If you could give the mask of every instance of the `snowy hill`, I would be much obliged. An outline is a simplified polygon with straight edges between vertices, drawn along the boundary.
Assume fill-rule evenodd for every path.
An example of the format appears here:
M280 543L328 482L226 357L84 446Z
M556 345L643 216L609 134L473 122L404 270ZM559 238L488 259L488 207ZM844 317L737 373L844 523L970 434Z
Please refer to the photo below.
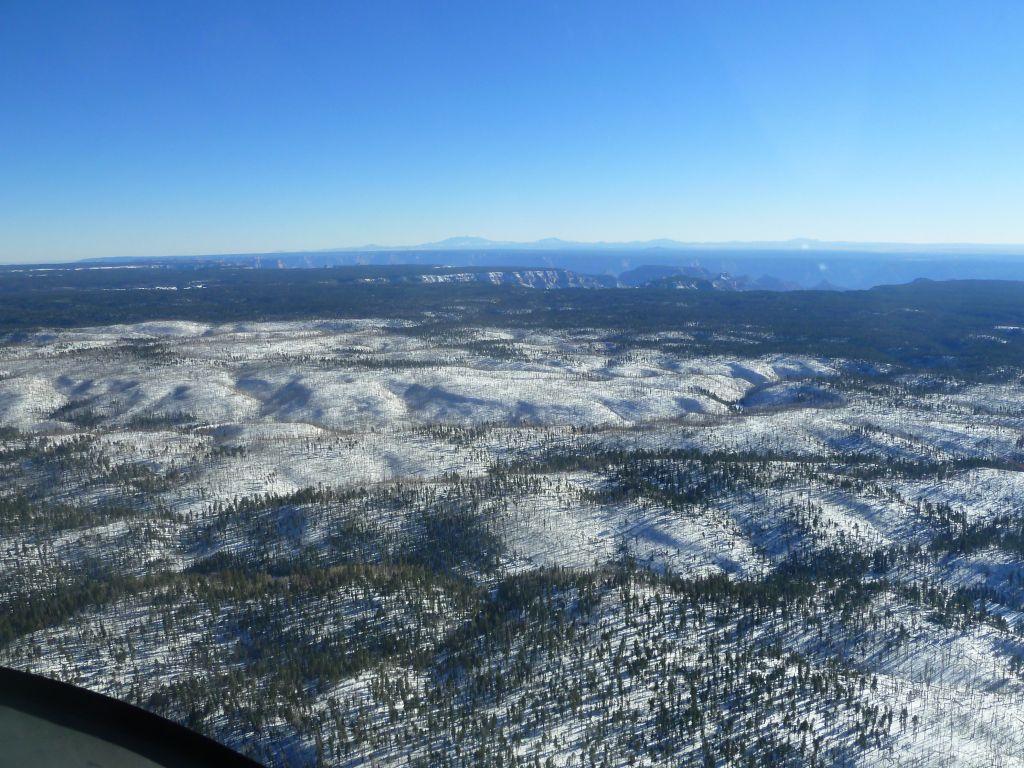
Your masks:
M453 271L444 288L387 282L395 310L362 317L211 321L198 318L202 289L141 293L178 296L193 318L9 332L0 351L0 663L69 680L148 707L273 765L1018 765L1024 763L1024 406L1020 303L1006 286L975 294L956 287L956 325L945 312L952 299L932 285L849 297L713 292L688 315L697 292L519 291L507 286L566 278L562 273L503 271L494 291ZM775 332L810 312L811 302L847 302L832 336L833 303L808 321L821 335L795 344ZM125 288L129 276L86 277L96 289ZM956 343L938 363L926 345L947 336ZM240 295L226 290L214 301L235 308ZM315 307L309 281L294 300ZM379 285L355 282L347 300ZM243 296L266 312L251 284Z

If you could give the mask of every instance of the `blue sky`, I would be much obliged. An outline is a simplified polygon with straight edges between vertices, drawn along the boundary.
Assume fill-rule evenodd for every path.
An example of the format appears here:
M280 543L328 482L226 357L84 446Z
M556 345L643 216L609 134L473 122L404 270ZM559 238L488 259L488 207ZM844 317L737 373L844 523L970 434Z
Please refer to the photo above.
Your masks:
M730 2L388 2L61 2L1 0L0 22L0 261L59 260L95 256L311 249L371 243L406 244L465 234L517 241L552 236L582 240L759 240L797 237L904 242L1024 242L1024 2Z

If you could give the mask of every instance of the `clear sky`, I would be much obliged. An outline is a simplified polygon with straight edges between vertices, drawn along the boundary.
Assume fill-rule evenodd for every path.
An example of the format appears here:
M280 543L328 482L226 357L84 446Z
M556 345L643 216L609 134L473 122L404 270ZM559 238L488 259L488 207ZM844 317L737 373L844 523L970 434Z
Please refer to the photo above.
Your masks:
M316 249L369 243L406 244L468 234L516 241L552 236L581 240L756 240L792 238L930 242L1024 242L1024 1L896 1L508 2L489 0L278 2L0 0L0 261L57 260L96 256Z

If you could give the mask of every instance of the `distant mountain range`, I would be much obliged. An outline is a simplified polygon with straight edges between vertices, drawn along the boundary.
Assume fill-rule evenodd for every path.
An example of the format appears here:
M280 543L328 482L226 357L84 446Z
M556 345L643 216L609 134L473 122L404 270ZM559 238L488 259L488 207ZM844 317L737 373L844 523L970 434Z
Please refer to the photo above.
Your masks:
M1024 246L1004 246L949 244L928 245L826 242L802 239L781 242L683 243L666 239L634 243L578 243L551 238L527 243L500 242L474 237L457 237L435 243L396 247L371 245L358 248L296 252L253 253L145 258L120 257L88 260L92 264L142 264L179 268L214 265L262 269L315 268L346 266L411 265L515 271L532 270L564 270L578 275L599 277L601 284L641 285L654 280L676 281L681 288L686 279L704 281L716 288L741 290L864 289L878 285L907 283L919 278L938 280L959 279L1024 280ZM638 282L637 269L654 275Z
M857 252L863 253L972 254L1024 255L1024 244L1000 244L940 243L932 244L832 241L798 238L781 241L744 241L688 242L662 238L644 241L608 242L591 242L569 241L554 237L525 242L497 241L475 236L458 236L435 242L412 245L394 246L371 244L362 246L326 249L326 252L429 251L500 250L512 251L525 250L635 250L658 249L680 251L802 251Z

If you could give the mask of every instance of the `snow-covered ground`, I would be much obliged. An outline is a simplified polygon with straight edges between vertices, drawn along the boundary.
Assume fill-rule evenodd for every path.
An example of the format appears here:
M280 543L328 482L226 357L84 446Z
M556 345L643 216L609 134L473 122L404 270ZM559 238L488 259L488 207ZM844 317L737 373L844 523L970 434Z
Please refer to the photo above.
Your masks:
M428 561L454 534L449 519L479 521L479 541L496 542L493 562L463 543L466 560L444 578L468 579L488 594L506 580L552 569L596 573L628 563L666 579L715 577L758 583L779 568L823 568L832 556L862 556L873 591L858 606L875 617L861 630L844 614L832 639L796 608L779 635L823 669L836 660L876 680L864 696L914 720L856 754L864 765L1024 765L1024 688L1014 658L1024 658L1024 569L1012 546L990 536L971 551L931 547L944 524L1011 527L1024 519L1024 388L1018 379L1001 383L960 382L916 396L922 377L887 377L884 387L848 384L846 371L867 369L857 362L788 355L682 357L663 351L654 336L625 351L601 333L490 328L434 337L402 322L324 321L214 325L177 321L33 333L0 349L0 502L0 568L12 617L18 601L46 601L60 589L81 588L98 604L45 626L10 625L0 661L84 683L130 699L154 695L153 679L167 687L208 662L224 675L246 668L244 621L259 599L234 587L215 598L196 585L218 562L266 569L266 587L290 617L298 562L332 574L365 556L380 564ZM454 591L405 595L355 580L337 589L337 608L314 600L304 616L318 625L309 643L384 621L393 630L426 620L414 643L434 649L473 615ZM316 696L308 718L332 718L330 699L365 708L370 719L391 717L379 681L393 673L422 698L434 683L424 668L390 667L367 664ZM567 766L588 736L569 724L522 739L516 753L527 757L537 748ZM264 724L264 742L281 739L281 754L308 759L314 744L283 713ZM851 737L821 711L805 733L836 743ZM225 713L216 720L240 744L261 740ZM82 587L113 574L130 580L106 597ZM601 617L605 632L625 631L628 602ZM948 621L936 614L964 602L973 606L969 619ZM309 627L275 627L282 637L309 632ZM416 599L430 604L428 620L411 608ZM388 759L368 747L350 758ZM426 727L418 713L409 728Z

